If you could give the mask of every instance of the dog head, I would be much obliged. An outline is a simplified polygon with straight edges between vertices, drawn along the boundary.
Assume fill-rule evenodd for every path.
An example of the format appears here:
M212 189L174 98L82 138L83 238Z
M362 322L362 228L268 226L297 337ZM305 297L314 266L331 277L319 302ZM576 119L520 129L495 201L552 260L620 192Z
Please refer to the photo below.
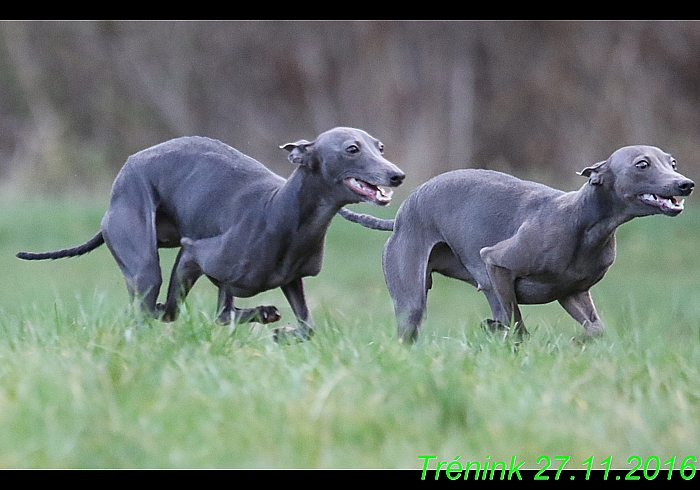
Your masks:
M676 160L669 154L654 146L627 146L616 151L606 160L584 169L578 174L589 178L589 184L609 190L627 205L631 216L642 216L656 214L675 216L681 213L684 207L684 201L675 197L690 195L695 183L678 172L676 166Z
M359 202L368 202L383 206L390 203L393 191L383 187L396 187L403 182L405 175L402 171L383 156L383 144L378 140L364 131L352 128L338 127L322 133L314 142L303 140L280 146L289 152L288 158L291 162L323 176L324 180L342 187L343 195L340 200L348 203Z

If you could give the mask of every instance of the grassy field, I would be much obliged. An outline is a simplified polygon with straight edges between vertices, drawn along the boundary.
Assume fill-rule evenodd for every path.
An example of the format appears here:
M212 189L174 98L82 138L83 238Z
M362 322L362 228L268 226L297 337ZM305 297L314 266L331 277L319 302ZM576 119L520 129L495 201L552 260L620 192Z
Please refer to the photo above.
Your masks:
M194 287L181 318L173 324L150 323L142 326L129 314L127 295L120 272L105 246L82 258L33 263L16 260L14 252L52 250L82 243L97 232L107 199L62 202L1 202L0 234L0 468L422 468L421 455L435 455L439 461L510 461L513 456L527 468L540 468L539 456L569 455L568 469L584 469L583 461L593 455L595 469L610 455L613 468L631 468L628 458L657 456L662 463L675 456L677 469L685 456L700 458L700 209L692 206L678 218L650 217L623 224L618 233L618 258L605 279L592 290L599 310L609 329L605 337L582 347L569 342L582 329L556 304L522 308L532 336L518 348L488 336L478 326L490 314L484 296L466 284L438 277L429 298L428 317L418 343L411 348L397 344L391 303L381 275L381 250L387 235L336 219L329 230L324 268L319 276L306 279L307 295L319 329L310 342L281 346L274 343L268 326L223 326L214 324L215 288L204 279ZM276 304L288 325L294 317L278 289L238 303L242 305ZM169 251L162 256L166 277L175 254ZM396 205L383 213L394 214Z

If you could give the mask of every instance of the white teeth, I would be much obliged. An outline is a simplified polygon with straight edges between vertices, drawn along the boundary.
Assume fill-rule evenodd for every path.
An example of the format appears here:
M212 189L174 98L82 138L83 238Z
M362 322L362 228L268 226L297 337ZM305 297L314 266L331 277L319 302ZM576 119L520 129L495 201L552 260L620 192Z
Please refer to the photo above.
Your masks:
M393 190L386 190L382 188L378 187L378 188L375 195L376 200L384 202L386 202L390 201L393 194Z
M643 200L651 204L652 203L664 208L677 209L684 210L684 199L679 202L672 197L669 198L665 197L658 196L654 194L643 194L639 197Z

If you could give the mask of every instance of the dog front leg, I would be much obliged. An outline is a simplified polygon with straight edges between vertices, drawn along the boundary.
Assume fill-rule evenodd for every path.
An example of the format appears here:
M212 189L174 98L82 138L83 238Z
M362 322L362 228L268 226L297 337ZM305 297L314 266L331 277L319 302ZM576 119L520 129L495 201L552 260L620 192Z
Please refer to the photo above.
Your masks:
M186 253L181 249L176 259L171 276L165 305L161 306L163 313L162 320L166 322L173 322L177 317L179 305L183 301L198 278L202 275L202 271L198 264Z
M221 324L229 324L232 318L231 316L234 311L234 300L233 296L225 292L223 288L218 288L217 313L217 322ZM235 312L234 315L235 318Z
M604 326L599 317L591 297L589 290L574 294L558 300L561 305L572 317L584 327L584 334L575 338L576 341L584 341L587 339L602 335L604 331Z
M275 340L279 341L281 337L291 333L299 339L304 340L308 339L314 333L314 323L312 319L306 302L302 279L297 279L293 281L281 287L281 288L293 311L298 321L298 327L294 329L285 329L281 327L274 330L275 334Z
M524 324L520 310L517 301L515 290L515 274L510 270L494 264L489 260L485 259L487 270L491 284L492 292L500 308L496 307L496 301L490 299L495 325L489 322L486 322L491 330L499 323L509 329L513 326L516 341L521 341L528 332Z
M230 294L226 293L223 288L219 288L217 311L217 322L223 324L229 324L233 318L234 323L245 323L256 322L264 324L272 323L278 321L281 317L279 310L273 306L260 306L252 308L241 309L234 306L234 297Z

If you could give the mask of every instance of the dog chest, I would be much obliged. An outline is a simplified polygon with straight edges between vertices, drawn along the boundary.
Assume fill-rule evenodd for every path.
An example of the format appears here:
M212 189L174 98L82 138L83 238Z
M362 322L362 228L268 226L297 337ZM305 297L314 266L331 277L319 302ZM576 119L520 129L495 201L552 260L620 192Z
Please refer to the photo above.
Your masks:
M224 249L224 256L220 256L214 260L201 253L197 254L196 260L203 271L214 283L225 288L233 295L239 297L249 297L268 290L283 286L294 280L304 277L317 275L321 270L323 249L307 249L304 254L291 253L287 250L277 250L275 254L272 249L277 247L270 247L266 250L257 249L257 253L244 253L236 254L232 249Z
M602 279L612 263L614 258L614 250L606 252L596 257L588 257L583 260L579 259L575 260L563 271L534 274L518 277L515 282L516 296L520 304L543 304L558 300L574 293L586 291Z

